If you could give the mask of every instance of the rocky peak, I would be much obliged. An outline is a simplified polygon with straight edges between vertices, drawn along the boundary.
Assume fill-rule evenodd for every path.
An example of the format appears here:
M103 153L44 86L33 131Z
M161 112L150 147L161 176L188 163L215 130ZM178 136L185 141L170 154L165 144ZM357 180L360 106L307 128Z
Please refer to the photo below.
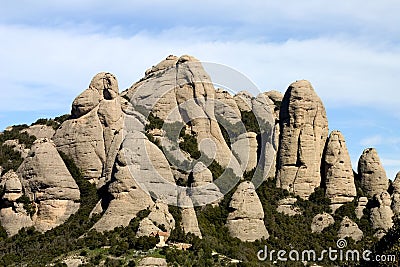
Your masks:
M348 152L345 140L341 132L337 131L333 131L330 135L326 146L324 160L325 171L324 175L325 177L326 195L331 201L333 210L335 210L343 204L352 201L356 195L356 190L350 156Z
M359 160L358 165L358 172L361 177L361 184L362 188L369 198L373 198L375 194L380 194L383 192L388 190L389 185L389 181L386 175L386 173L382 165L376 149L372 148L369 148L364 150Z
M115 76L110 73L103 72L94 76L88 88L73 101L71 114L74 118L64 122L57 131L53 139L59 150L70 156L83 171L86 178L100 187L107 181L111 179L112 166L113 166L117 152L122 141L122 131L124 120L121 105L121 100L118 93L118 85Z
M295 194L303 198L308 198L315 188L321 185L321 172L320 174L322 154L328 134L328 124L325 109L321 101L308 81L302 80L291 84L286 92L282 101L280 112L280 125L281 131L278 158L277 181L277 186Z

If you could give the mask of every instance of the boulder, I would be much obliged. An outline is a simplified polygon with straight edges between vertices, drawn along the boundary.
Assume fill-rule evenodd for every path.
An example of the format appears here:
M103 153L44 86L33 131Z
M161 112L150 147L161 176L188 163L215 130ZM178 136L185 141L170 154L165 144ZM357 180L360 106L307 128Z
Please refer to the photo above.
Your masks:
M11 201L15 201L23 195L23 190L21 182L17 174L12 170L10 170L5 174L1 177L1 181L0 186L4 186L3 187L4 192L2 198L4 200Z
M386 173L382 165L376 149L372 148L369 148L364 150L359 160L358 165L358 172L361 177L361 186L364 192L367 194L368 198L373 198L375 194L380 194L383 192L388 190L389 185L389 181L386 175Z
M326 189L325 193L326 197L330 199L332 204L331 207L333 211L335 210L345 203L352 202L356 194L356 190L353 171L351 161L343 135L338 131L332 131L326 144L324 160L325 175L325 183Z
M140 222L139 227L137 232L137 236L139 237L144 236L149 236L153 234L153 235L159 232L161 232L161 229L156 226L149 218L145 218Z
M371 209L371 219L372 225L374 229L380 229L386 231L390 229L393 225L393 221L392 218L394 214L391 208L391 198L388 192L383 192L379 195L375 195L374 197L374 201L378 203L378 207L375 207Z
M318 214L314 217L312 221L311 228L312 233L320 233L326 228L335 223L334 219L331 214L325 213L321 213L323 214Z
M359 229L358 225L346 216L345 216L342 221L340 225L340 228L338 232L338 236L341 240L342 239L346 237L349 237L356 241L356 242L361 240L363 237L363 232Z
M280 115L280 126L281 130L277 169L277 186L295 194L306 200L321 183L321 165L322 155L328 134L328 125L325 108L309 82L302 80L291 84L286 92L281 104Z
M5 230L7 234L9 237L17 234L22 228L26 228L34 226L34 222L33 222L31 217L27 214L23 208L18 209L18 211L14 209L16 208L11 207L7 207L9 208L4 208L0 210L0 219L1 225Z
M175 227L175 220L173 216L171 214L168 209L168 205L164 202L160 200L157 200L155 204L150 208L150 213L147 218L156 226L159 227L164 226L164 227L167 232L171 232Z
M269 235L264 223L264 213L262 205L255 190L254 185L250 182L244 180L237 188L231 199L229 206L231 211L228 216L227 221L227 226L231 235L245 242L252 242L259 239L268 239Z

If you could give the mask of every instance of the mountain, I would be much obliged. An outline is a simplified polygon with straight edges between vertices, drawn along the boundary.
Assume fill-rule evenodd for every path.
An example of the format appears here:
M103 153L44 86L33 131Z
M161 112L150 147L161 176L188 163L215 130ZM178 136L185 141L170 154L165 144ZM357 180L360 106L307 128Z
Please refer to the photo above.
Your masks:
M120 93L116 77L107 71L95 75L89 85L73 102L70 114L51 119L40 119L32 125L20 125L7 128L0 136L1 203L0 208L0 264L6 266L79 266L167 266L268 266L274 264L273 260L259 258L266 248L270 250L300 251L336 248L392 254L398 256L398 217L400 213L399 188L400 174L393 183L388 179L375 149L367 148L360 158L357 172L353 170L344 135L338 129L330 132L324 105L309 81L302 80L293 82L284 94L274 91L260 93L254 96L244 90L232 96L227 90L216 88L201 62L191 56L170 56L145 72L145 77ZM306 260L277 261L277 265L299 266L317 264L325 266L372 264L368 262L326 258L319 260L311 257ZM338 241L347 242L341 248Z

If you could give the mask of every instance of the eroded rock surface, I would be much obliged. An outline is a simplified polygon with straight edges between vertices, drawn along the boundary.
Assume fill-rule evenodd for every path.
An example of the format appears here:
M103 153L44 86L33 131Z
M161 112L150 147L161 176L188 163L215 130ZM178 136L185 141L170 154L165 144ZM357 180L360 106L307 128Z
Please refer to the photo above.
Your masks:
M88 88L74 100L71 111L73 118L64 122L53 137L58 149L70 156L83 171L86 178L100 187L107 181L111 180L111 173L115 158L122 140L122 130L124 119L121 107L121 102L118 90L118 86L116 78L110 73L103 72L96 75L92 80Z
M240 184L233 195L229 206L233 211L229 213L227 220L227 226L232 236L246 242L251 242L263 238L268 239L269 235L264 223L264 212L261 203L255 190L254 186L251 182L245 181Z
M286 92L282 102L280 113L280 123L281 131L278 157L277 182L277 186L287 190L305 199L307 199L316 187L320 186L321 180L321 173L320 173L322 154L328 134L328 124L325 109L321 101L308 81L302 80L291 84Z
M324 161L326 182L325 180L326 191L325 194L331 201L332 210L335 210L343 204L351 202L356 195L356 190L353 171L351 161L343 135L338 131L333 131L330 135L326 147Z
M380 194L383 192L388 190L389 182L388 177L387 179L386 173L382 165L376 149L372 148L369 148L364 150L359 160L358 165L358 172L361 177L361 185L363 190L367 195L370 198L374 197L375 194Z
M79 209L80 192L78 186L65 165L54 144L51 140L45 138L36 140L32 147L28 156L24 161L18 170L25 193L35 205L37 210L32 218L35 224L36 229L43 232L53 228L63 223L73 214Z
M379 195L375 195L374 199L378 202L378 207L375 207L371 209L371 219L372 225L374 229L381 229L385 231L389 229L393 226L393 222L392 218L394 214L391 208L391 198L388 192L383 192Z
M346 216L345 216L342 221L340 225L340 228L338 232L338 237L341 239L347 237L349 237L356 241L360 241L363 237L363 232L359 229L358 225Z
M312 233L320 233L326 228L335 223L334 219L331 214L326 213L322 213L324 214L318 214L314 217L312 221L311 228Z

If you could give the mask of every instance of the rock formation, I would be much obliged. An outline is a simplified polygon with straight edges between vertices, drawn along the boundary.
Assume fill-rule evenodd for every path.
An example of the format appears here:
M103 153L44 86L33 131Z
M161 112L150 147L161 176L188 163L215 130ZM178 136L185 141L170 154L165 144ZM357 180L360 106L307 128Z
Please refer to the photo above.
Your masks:
M124 92L124 96L129 99L132 105L136 110L140 110L144 113L152 113L166 122L184 122L190 126L190 130L196 137L199 149L203 154L209 158L214 159L224 167L228 166L240 175L241 171L238 162L233 156L229 148L224 139L215 116L215 105L216 93L210 78L203 68L202 64L196 59L190 56L183 56L179 58L172 56L171 56L146 72L146 76L140 81Z
M252 102L251 102L253 97L252 96L249 92L245 91L240 91L242 92L238 92L233 98L235 101L240 111L245 111L249 112L252 111Z
M286 92L281 104L280 117L280 123L281 131L278 157L277 182L277 186L281 188L286 189L305 199L312 193L316 187L320 186L321 180L321 173L320 173L322 154L328 134L328 124L325 109L321 101L308 81L302 80L291 84Z
M245 181L240 184L233 195L229 207L233 211L229 213L226 224L232 236L236 237L245 242L251 242L262 238L268 239L269 235L263 221L264 217L264 212L261 203L255 190L254 186L251 182Z
M226 91L221 89L216 89L215 92L215 110L216 116L220 117L218 118L223 118L229 122L230 124L234 125L239 122L241 122L241 114L236 102L235 101L231 95Z
M38 139L43 138L47 138L51 139L54 135L55 134L55 130L50 126L44 125L33 125L28 128L21 131L21 132L25 132L29 134L30 135L34 136Z
M383 192L379 195L375 195L374 198L378 204L378 207L375 207L371 209L371 219L372 225L374 229L381 229L385 231L386 231L393 226L393 222L392 218L394 214L391 208L391 198L388 192Z
M136 215L140 211L149 208L154 205L154 203L149 195L137 182L132 175L129 165L130 161L129 156L132 156L132 153L128 151L129 146L123 144L121 149L118 154L116 160L114 177L115 181L109 186L108 191L112 197L111 201L108 204L105 212L98 222L94 226L93 228L101 232L111 230L119 226L127 226L129 223ZM127 136L123 142L127 144L131 142L137 141L137 139L131 136Z
M327 213L322 213L324 214L318 214L314 217L312 221L311 228L312 233L320 233L326 228L335 223L334 219L331 215Z
M367 195L370 198L374 197L375 194L380 194L385 191L387 191L389 186L389 182L377 152L374 148L369 148L364 150L359 160L358 165L358 172L361 177L361 185L363 190Z
M15 201L23 195L23 190L22 185L18 176L14 171L10 170L5 174L1 178L0 186L4 187L3 188L3 194L2 199L5 200L12 202Z
M393 185L393 194L392 199L393 197L392 204L392 209L395 215L398 216L400 215L400 172L398 172L394 181L392 185Z
M139 262L139 263L138 267L166 267L168 266L167 262L164 258L146 257Z
M264 93L264 95L271 101L267 101L269 102L269 107L273 116L274 122L275 120L274 126L274 130L272 138L273 143L272 143L275 151L270 169L269 173L268 174L268 179L274 179L276 176L276 160L277 152L279 147L280 125L279 126L280 114L280 109L283 97L283 96L280 92L276 91L269 91Z
M338 236L341 240L342 239L346 237L349 237L356 241L360 241L363 237L363 232L359 229L358 225L346 216L345 216L342 221L340 225L340 228L338 232Z
M185 191L179 192L177 205L180 207L182 217L181 224L180 226L185 233L191 233L199 237L200 238L202 238L202 234L198 224L197 216L194 208L193 205L192 201Z
M301 211L299 207L295 206L295 204L297 201L297 199L295 198L290 198L290 197L278 201L278 203L277 212L282 213L289 216L293 216L301 214Z
M23 190L22 185L18 176L14 171L10 170L1 179L0 185L3 187L4 193L2 197L2 208L0 211L0 222L6 231L8 236L12 236L18 233L18 231L24 227L30 227L35 225L30 216L24 208L22 203L17 203L16 200L20 198L23 194Z
M73 214L78 210L79 206L80 194L79 189L75 181L70 174L61 157L58 153L54 144L51 140L45 138L36 140L32 147L28 156L24 161L18 170L18 173L21 178L25 193L29 198L37 206L37 211L32 218L35 224L35 228L39 231L43 232L53 228L63 223Z
M364 210L366 207L368 203L368 198L366 197L360 197L358 200L358 204L355 211L356 215L358 219L362 219L361 218L364 214Z
M192 173L193 179L190 190L189 190L192 201L195 206L204 206L204 205L217 202L223 198L223 194L221 193L219 189L213 182L213 177L211 172L204 163L198 162L193 168Z
M254 169L257 165L257 150L258 146L257 139L257 134L253 132L247 132L242 134L237 137L237 141L232 145L232 150L239 162L243 171L250 171Z
M116 78L112 74L103 72L96 75L92 80L87 90L86 90L73 101L71 113L74 119L66 120L57 131L53 139L59 150L72 157L76 163L83 171L86 178L100 186L111 179L111 173L115 158L122 140L123 114L121 108L119 92Z
M147 218L152 222L155 226L165 228L166 232L171 232L175 227L175 220L168 210L168 205L162 201L161 200L157 200L155 204L150 209L150 213Z
M326 146L324 159L326 195L331 201L332 205L331 206L332 210L335 210L345 203L351 202L356 195L356 189L354 181L354 176L351 161L343 135L338 131L333 131L330 135Z

